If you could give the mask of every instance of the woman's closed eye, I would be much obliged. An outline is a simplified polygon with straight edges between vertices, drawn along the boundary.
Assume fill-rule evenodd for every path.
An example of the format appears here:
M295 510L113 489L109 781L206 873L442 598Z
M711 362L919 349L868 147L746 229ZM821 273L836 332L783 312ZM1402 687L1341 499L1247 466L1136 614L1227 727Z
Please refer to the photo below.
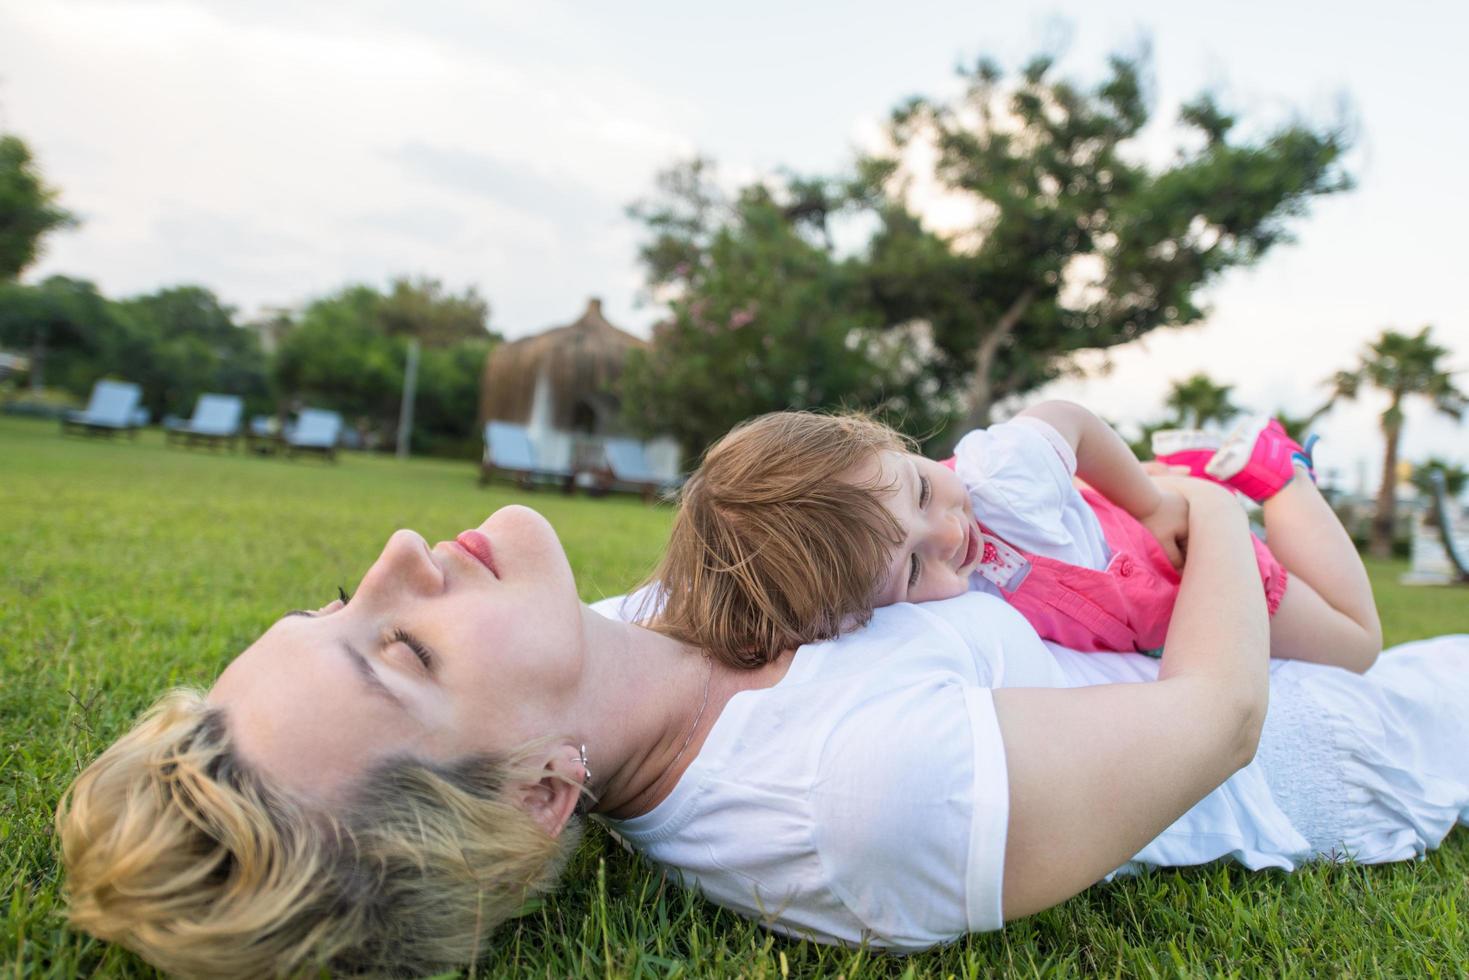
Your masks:
M409 648L428 672L433 673L435 664L431 651L424 644L411 634L400 628L395 628L390 635L390 642L401 643Z

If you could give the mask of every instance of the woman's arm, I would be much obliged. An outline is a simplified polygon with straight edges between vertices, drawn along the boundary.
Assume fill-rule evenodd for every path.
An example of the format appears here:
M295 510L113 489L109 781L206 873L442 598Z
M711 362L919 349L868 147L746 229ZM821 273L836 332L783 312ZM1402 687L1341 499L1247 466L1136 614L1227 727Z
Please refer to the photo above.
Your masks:
M1253 757L1268 698L1268 622L1244 514L1226 490L1197 480L1164 480L1188 498L1191 552L1167 637L1158 682L1059 690L1000 689L993 695L1004 743L1011 792L1003 887L1003 913L1007 920L1048 908L1081 891L1130 859L1161 831Z
M1084 406L1061 400L1052 400L1033 405L1018 414L1042 420L1054 428L1073 448L1077 462L1076 475L1104 496L1139 520L1157 538L1175 567L1182 567L1187 520L1186 507L1178 494L1155 485L1125 442L1109 425Z

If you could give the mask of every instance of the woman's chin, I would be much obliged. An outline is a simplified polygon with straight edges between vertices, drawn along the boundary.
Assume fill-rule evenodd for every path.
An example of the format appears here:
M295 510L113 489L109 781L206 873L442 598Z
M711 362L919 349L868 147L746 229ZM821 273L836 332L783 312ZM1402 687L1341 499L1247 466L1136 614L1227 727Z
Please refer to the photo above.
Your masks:
M496 556L497 566L502 577L508 568L514 578L519 576L515 573L550 574L565 581L574 595L575 586L569 562L559 537L550 522L536 510L522 505L507 505L494 512L477 529L488 538Z
M494 539L495 534L506 534L538 536L548 536L560 543L554 529L546 518L537 511L524 505L512 504L496 510L481 523L478 530Z

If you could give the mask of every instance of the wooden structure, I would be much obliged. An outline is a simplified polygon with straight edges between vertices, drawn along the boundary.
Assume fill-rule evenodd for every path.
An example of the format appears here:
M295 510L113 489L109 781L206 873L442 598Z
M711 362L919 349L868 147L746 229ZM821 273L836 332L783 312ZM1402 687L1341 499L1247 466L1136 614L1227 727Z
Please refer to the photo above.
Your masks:
M605 440L623 435L617 387L628 353L645 346L647 342L612 325L603 314L600 300L592 297L580 317L568 324L497 346L487 359L482 378L479 423L504 422L524 426L535 448L537 466L548 471L592 472L606 468ZM643 444L648 462L660 478L673 479L679 464L678 446L664 437Z

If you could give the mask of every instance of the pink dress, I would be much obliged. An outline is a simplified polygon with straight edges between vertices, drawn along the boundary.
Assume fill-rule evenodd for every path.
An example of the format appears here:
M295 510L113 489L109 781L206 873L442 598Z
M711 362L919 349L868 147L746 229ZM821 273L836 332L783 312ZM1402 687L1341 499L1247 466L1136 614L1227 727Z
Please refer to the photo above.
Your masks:
M1134 517L1088 486L1077 485L1050 499L1062 506L1088 510L1106 547L1092 551L1097 568L1071 560L1076 549L1063 547L1050 554L999 533L988 518L985 496L970 488L984 548L975 575L982 590L996 593L1018 610L1045 639L1078 651L1141 652L1155 655L1162 649L1181 578L1152 534ZM1287 586L1288 574L1259 538L1252 538L1269 614L1275 614ZM1075 461L1063 454L1059 435L1043 424L1027 418L1028 427L1043 437L1071 473ZM943 462L964 476L957 456ZM1004 452L1007 442L998 439L991 447ZM1004 514L1013 527L1015 512ZM1017 433L1021 446L1029 436Z

